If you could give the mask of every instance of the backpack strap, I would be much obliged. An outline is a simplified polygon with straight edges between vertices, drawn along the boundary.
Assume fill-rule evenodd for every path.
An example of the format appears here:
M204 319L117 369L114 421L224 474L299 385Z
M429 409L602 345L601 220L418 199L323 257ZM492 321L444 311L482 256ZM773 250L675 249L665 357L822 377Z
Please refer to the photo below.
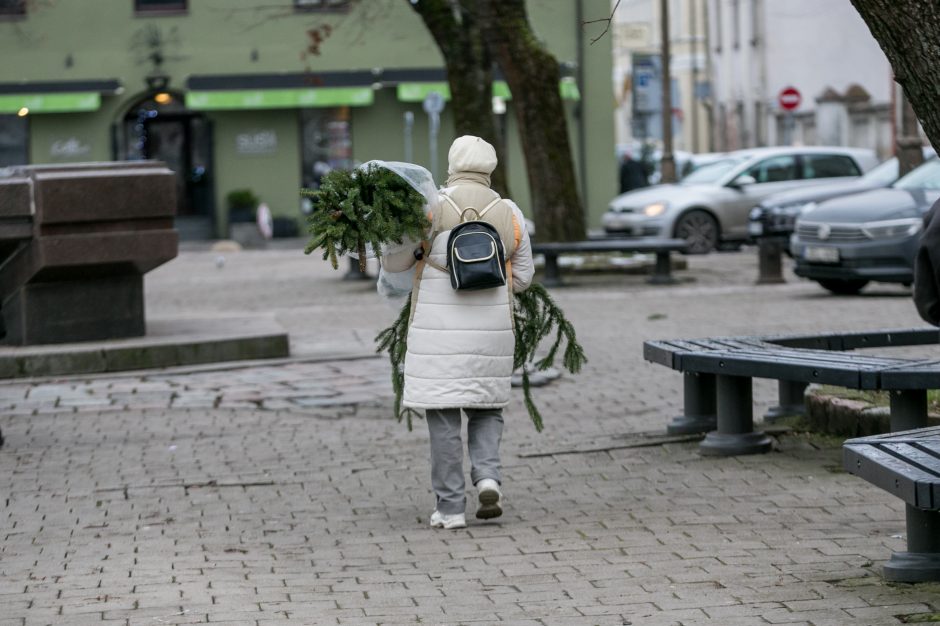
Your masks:
M480 211L478 212L479 218L482 218L489 210L502 201L502 198L497 195L497 198L492 201L488 204Z
M449 273L449 269L431 260L430 255L430 242L426 240L421 243L422 257L420 261L444 273Z
M462 222L462 211L453 199L446 194L442 193L439 195L444 198L448 204L452 207L461 219Z
M468 211L472 211L477 214L476 220L482 219L485 214L492 208L502 201L502 199L499 195L492 201L485 206L482 210L478 211L472 208L468 208L462 210L452 198L446 194L442 193L439 195L444 198L447 203L453 208L460 218L461 222L465 221L465 215Z

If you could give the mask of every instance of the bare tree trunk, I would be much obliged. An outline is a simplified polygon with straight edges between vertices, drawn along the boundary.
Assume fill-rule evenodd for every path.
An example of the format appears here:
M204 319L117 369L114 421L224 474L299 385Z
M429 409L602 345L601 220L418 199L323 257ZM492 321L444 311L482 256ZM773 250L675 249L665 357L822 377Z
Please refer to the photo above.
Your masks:
M519 127L532 197L532 208L537 227L536 238L542 241L570 241L583 239L586 233L584 213L580 202L564 110L559 89L560 72L557 61L537 39L529 24L524 0L478 0L480 26L489 49L499 64L512 93L513 107Z
M492 175L492 186L501 195L509 197L508 182L506 177L501 139L498 135L492 107L492 61L483 41L476 12L477 3L472 0L422 0L416 3L405 0L421 17L444 57L451 97L457 136L474 135L483 138L496 148L499 164Z
M940 34L940 2L920 0L850 0L885 53L894 71L895 79L902 87L906 96L934 147L940 146L940 109L936 106L940 97L940 47L936 46Z
M896 150L899 166L898 172L899 176L903 176L924 162L922 143L915 114L908 99L902 95L901 100L901 116L900 133L896 139Z

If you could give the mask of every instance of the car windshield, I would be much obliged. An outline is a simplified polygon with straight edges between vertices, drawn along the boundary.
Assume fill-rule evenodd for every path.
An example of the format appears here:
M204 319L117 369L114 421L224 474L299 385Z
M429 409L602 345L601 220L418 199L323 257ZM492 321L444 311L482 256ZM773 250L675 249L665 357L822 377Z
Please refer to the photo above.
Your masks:
M692 184L706 184L715 183L733 169L745 161L747 159L743 158L732 158L722 159L702 166L696 169L680 181L681 185Z
M892 157L872 169L863 175L862 179L869 183L880 186L886 186L897 180L899 167L897 157Z
M940 159L933 158L910 172L898 180L893 186L895 188L908 190L919 189L940 189Z

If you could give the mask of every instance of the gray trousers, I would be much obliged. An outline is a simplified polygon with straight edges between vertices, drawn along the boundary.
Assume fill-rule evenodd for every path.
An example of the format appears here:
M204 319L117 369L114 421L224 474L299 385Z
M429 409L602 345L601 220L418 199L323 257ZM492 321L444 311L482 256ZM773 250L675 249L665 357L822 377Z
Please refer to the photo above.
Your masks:
M432 409L425 411L430 435L431 461L431 483L437 499L437 509L440 513L449 515L463 513L466 505L465 484L463 469L463 448L461 434L461 409ZM474 485L486 477L501 482L501 468L499 456L499 449L503 427L502 409L465 409L468 419L468 449L471 466L471 479Z

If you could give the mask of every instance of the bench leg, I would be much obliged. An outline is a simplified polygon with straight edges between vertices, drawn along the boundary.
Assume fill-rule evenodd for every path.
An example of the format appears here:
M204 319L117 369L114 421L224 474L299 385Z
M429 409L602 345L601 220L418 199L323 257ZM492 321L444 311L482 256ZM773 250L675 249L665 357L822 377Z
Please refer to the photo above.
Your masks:
M649 284L662 285L674 284L678 282L671 274L671 268L670 253L667 251L656 252L655 259L655 264L653 272L647 281Z
M927 394L925 390L891 390L889 394L890 400L890 428L892 432L911 430L927 426Z
M558 263L558 258L556 254L544 253L544 274L541 283L543 286L550 287L556 287L562 285Z
M764 415L764 421L767 423L773 423L784 417L796 415L805 415L804 393L808 383L797 381L792 381L780 380L778 383L778 405L770 408Z
M907 504L906 509L906 519L908 552L894 552L883 570L885 578L890 581L915 583L916 582L940 582L940 512L922 510Z
M752 381L749 377L717 375L717 431L710 432L700 444L700 454L712 456L729 456L769 452L772 446L772 441L764 432L753 432L753 414Z
M683 372L684 396L684 414L673 418L667 427L667 432L672 435L699 433L706 433L715 429L717 425L716 410L716 384L715 375L692 372Z

